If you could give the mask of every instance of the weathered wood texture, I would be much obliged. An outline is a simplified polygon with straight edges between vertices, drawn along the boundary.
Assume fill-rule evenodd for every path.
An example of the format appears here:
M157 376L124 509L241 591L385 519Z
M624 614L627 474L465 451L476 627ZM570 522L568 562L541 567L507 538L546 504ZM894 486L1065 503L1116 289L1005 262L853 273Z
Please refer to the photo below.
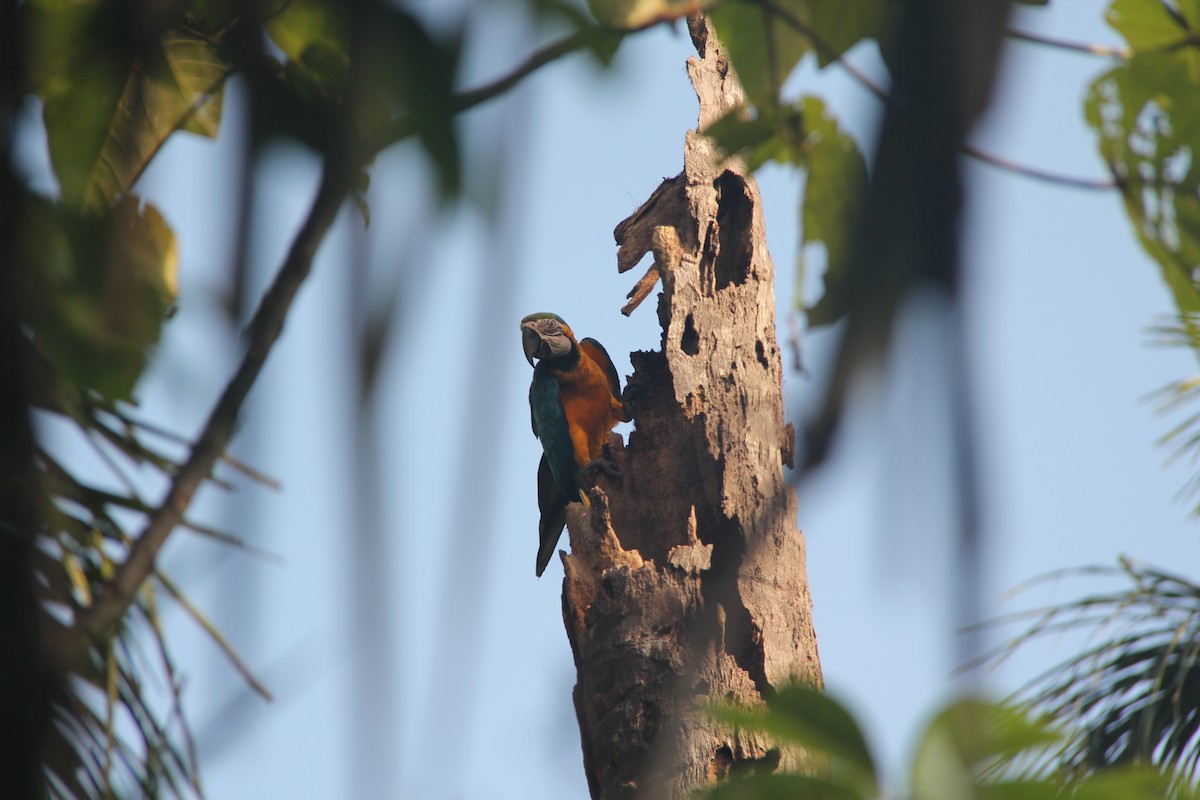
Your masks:
M575 700L592 798L678 798L741 767L764 769L804 769L804 754L779 751L758 736L716 726L702 710L710 699L756 704L784 681L822 684L807 578L803 536L796 526L796 498L781 469L790 458L793 431L784 424L781 362L775 329L774 268L766 247L760 196L755 182L736 161L721 165L710 141L693 131L687 132L683 173L666 181L616 230L619 270L629 270L653 249L662 284L658 313L663 332L661 352L632 353L634 371L624 397L637 422L626 446L614 435L609 449L623 479L597 478L590 511L572 503L568 517L572 554L564 556L564 619L578 672ZM699 55L686 65L700 100L700 128L740 102L742 92L707 22L698 18L690 24Z

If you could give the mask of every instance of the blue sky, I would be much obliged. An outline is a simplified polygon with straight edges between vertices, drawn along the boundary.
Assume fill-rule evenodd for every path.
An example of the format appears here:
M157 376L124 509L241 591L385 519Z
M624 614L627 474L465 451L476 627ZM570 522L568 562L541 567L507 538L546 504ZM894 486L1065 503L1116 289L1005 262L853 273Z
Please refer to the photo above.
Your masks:
M630 38L607 75L578 55L544 69L508 96L461 118L470 175L495 169L493 212L475 202L441 213L430 206L431 173L413 144L383 152L371 175L372 226L344 209L252 398L232 452L282 481L282 492L204 490L196 514L281 556L283 564L265 563L178 531L162 561L276 693L270 705L249 694L212 644L178 612L169 616L200 744L206 787L212 798L298 797L563 798L587 796L571 699L574 671L560 612L561 564L535 580L537 442L530 433L517 321L532 310L556 310L580 333L603 341L625 377L631 350L656 348L660 337L650 302L626 319L617 312L639 272L617 275L611 229L680 166L684 131L695 124L696 104L682 64L692 49L686 33L660 29ZM1169 427L1142 398L1196 368L1185 352L1148 348L1145 328L1171 307L1154 265L1140 251L1116 194L1061 189L967 161L966 313L984 485L985 612L999 613L1008 588L1053 568L1114 561L1118 552L1187 573L1200 563L1200 538L1176 492L1191 473L1188 464L1168 466L1154 440ZM861 715L894 785L901 785L915 728L963 683L955 680L948 447L941 363L946 323L927 299L914 301L899 324L894 358L862 381L832 462L799 490L799 525L807 537L815 620L827 686ZM143 416L194 434L235 366L240 343L221 318L236 207L241 94L234 84L219 141L176 136L139 186L174 226L181 243L181 307L141 391ZM1014 160L1084 176L1104 176L1081 110L1086 84L1105 67L1095 58L1010 42L994 106L971 141ZM299 148L277 147L255 171L257 214L251 254L255 290L268 282L312 198L319 165ZM800 179L770 166L760 176L782 325L794 296ZM394 277L402 276L399 313L373 404L360 411L354 394L353 309L384 302ZM464 87L507 71L533 43L525 26L494 5L469 29ZM870 137L875 102L835 65L819 74L807 63L788 88L824 96L856 136ZM1117 42L1095 1L1018 12L1014 26L1082 41ZM830 350L830 333L805 338L806 374L785 374L789 420L813 405ZM980 682L1000 696L1078 643L1070 638L1038 645ZM1070 599L1087 585L1061 581L1026 600ZM365 302L352 291L358 257L370 279ZM355 561L354 540L373 528L375 548ZM850 54L865 69L879 68L869 45ZM363 414L367 459L351 459ZM383 502L376 516L364 502L372 485ZM487 396L484 412L467 394Z

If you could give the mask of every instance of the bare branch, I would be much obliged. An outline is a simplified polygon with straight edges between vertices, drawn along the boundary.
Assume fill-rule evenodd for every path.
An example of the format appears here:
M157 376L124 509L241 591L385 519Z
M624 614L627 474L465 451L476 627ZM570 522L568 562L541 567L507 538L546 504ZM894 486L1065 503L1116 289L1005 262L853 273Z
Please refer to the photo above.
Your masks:
M459 92L451 97L451 106L454 113L460 113L497 97L510 90L535 71L573 52L589 47L591 38L608 33L624 36L640 33L664 23L658 19L642 26L620 31L601 27L579 31L544 46L533 53L509 73L474 89ZM415 128L410 116L404 116L392 122L378 139L368 143L367 152L375 152L414 134Z
M1016 30L1010 28L1006 34L1009 38L1025 42L1043 45L1060 49L1110 58L1121 59L1128 59L1132 54L1130 48L1118 46L1074 42L1037 34Z
M99 638L116 624L133 600L138 588L153 571L156 556L171 531L183 521L183 515L197 490L208 476L232 437L240 409L280 334L293 300L309 272L316 253L335 217L347 190L344 182L327 168L310 212L273 284L264 296L249 328L249 345L240 366L211 413L189 457L176 475L164 500L148 521L113 577L102 586L91 606L79 612L71 629L76 641L68 642L69 653L80 654L90 641Z
M510 73L474 89L455 94L451 99L453 113L460 113L499 96L511 89L532 73L566 55L588 46L588 37L596 33L589 31L579 31L560 40L548 44L534 52ZM413 134L415 129L412 118L404 115L391 123L378 140L370 143L368 152L378 151ZM629 32L634 33L647 28L641 28Z
M521 64L510 73L479 87L455 95L453 99L455 112L460 112L507 92L526 77L542 67L564 56L587 46L587 39L584 32L578 32L558 41L549 44L534 52Z
M1093 190L1107 190L1116 188L1116 184L1113 180L1084 178L1047 171L1017 163L987 152L969 144L964 144L961 149L964 154L984 163L1027 177L1046 182L1074 188Z

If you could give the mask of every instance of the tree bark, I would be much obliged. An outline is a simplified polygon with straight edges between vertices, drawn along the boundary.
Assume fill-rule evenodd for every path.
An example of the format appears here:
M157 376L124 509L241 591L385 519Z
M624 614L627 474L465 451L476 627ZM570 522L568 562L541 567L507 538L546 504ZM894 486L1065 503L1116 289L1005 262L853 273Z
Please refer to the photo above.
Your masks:
M739 769L804 770L813 767L805 753L782 751L756 734L729 729L711 720L703 708L710 700L758 705L784 682L822 685L806 572L804 539L796 524L796 498L781 469L791 461L793 430L784 423L780 357L775 325L774 268L766 246L761 200L755 181L738 161L725 162L708 139L691 130L686 135L683 173L662 183L649 199L616 229L619 271L627 271L653 250L656 262L639 286L644 297L658 272L663 283L657 311L663 332L661 351L632 353L633 373L624 396L637 424L626 445L614 434L608 449L622 477L599 476L590 490L591 509L572 503L568 519L572 553L564 556L563 616L579 675L574 696L592 798L680 798ZM686 64L700 102L699 131L742 101L742 91L708 22L698 17L689 23L698 54Z

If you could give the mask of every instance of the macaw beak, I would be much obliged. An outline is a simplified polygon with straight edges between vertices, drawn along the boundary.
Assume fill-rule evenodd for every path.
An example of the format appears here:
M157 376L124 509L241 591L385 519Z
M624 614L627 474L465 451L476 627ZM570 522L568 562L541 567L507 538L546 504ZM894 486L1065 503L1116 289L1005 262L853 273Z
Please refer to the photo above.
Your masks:
M527 360L531 367L535 366L534 357L540 358L544 356L539 352L544 344L539 334L530 327L522 327L522 341L524 353Z

